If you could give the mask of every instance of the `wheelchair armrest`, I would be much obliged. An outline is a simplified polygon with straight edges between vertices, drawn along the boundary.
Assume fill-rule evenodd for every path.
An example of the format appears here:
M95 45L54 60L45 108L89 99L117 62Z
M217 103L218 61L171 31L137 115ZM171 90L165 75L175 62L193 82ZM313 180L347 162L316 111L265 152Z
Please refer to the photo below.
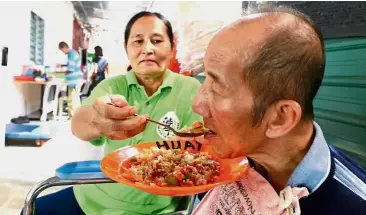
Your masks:
M175 212L169 213L169 215L188 215L192 214L192 212L194 208L194 204L196 197L196 195L189 195L191 196L186 196L182 197L182 199L180 204Z
M90 160L88 161L83 161L67 163L56 169L56 177L57 177L64 180L87 179L94 179L98 178L99 179L107 178L101 170L100 167L100 160Z

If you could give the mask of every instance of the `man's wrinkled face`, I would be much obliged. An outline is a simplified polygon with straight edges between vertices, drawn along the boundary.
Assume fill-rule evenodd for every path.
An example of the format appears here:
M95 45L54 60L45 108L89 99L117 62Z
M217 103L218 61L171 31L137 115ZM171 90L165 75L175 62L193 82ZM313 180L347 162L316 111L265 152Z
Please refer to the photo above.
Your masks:
M253 94L244 78L243 67L245 63L240 59L240 55L236 50L235 43L237 43L237 36L235 32L228 30L218 34L210 43L205 55L204 60L206 78L194 100L193 107L194 111L203 117L205 126L211 130L209 134L205 135L205 143L210 144L217 155L223 158L236 157L249 154L259 147L263 141L264 135L264 130L262 125L254 127L252 119L252 109L254 101ZM240 41L244 44L246 41ZM240 39L245 40L245 38Z

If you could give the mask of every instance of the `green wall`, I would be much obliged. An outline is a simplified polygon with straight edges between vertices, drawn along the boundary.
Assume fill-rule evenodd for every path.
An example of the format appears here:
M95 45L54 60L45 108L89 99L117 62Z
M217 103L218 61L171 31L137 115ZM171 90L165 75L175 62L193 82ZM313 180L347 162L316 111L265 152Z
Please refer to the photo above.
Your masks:
M314 102L314 107L316 120L322 128L328 143L332 144L357 160L362 166L366 167L366 38L349 38L347 39L335 39L325 41L326 45L326 67L325 76L322 85Z

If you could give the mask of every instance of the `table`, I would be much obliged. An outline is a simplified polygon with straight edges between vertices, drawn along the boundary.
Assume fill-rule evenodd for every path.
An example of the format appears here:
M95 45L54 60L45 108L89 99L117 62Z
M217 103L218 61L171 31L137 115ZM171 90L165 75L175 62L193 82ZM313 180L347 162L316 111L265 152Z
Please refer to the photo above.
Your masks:
M27 112L27 102L25 98L25 108L26 114L30 119L34 119L42 121L46 121L47 119L47 115L49 112L53 112L54 116L57 114L58 93L59 93L61 87L63 83L65 82L57 79L54 79L50 81L44 81L18 80L14 80L14 83L25 84L33 84L40 85L41 87L41 105L40 109L28 115ZM52 85L53 86L55 86L55 94L51 100L49 98Z
M14 80L15 83L20 83L24 84L28 83L29 84L34 84L45 85L49 82L43 81L33 81L19 80Z

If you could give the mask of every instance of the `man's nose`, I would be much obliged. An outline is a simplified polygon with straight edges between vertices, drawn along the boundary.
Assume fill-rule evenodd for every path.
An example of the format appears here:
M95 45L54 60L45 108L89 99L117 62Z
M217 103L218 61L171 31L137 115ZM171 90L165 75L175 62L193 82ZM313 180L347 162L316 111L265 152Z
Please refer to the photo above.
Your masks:
M195 97L193 101L192 108L194 112L200 115L205 118L211 117L210 111L209 111L207 95L205 92L205 90L201 87L199 91Z

